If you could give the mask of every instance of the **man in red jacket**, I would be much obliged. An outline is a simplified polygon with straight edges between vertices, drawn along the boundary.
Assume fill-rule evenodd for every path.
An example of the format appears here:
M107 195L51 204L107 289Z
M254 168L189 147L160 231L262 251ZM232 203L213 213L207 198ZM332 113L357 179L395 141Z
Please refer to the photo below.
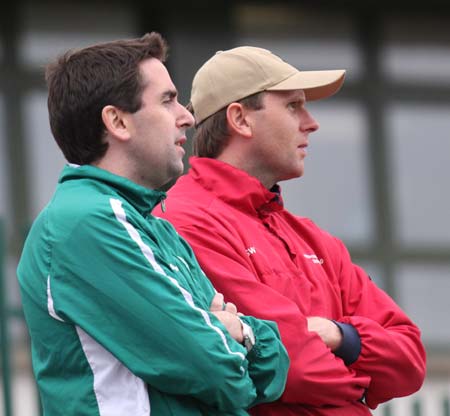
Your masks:
M389 296L377 287L363 270L353 263L344 244L308 219L295 216L284 209L278 182L303 175L309 135L320 127L305 107L306 101L324 98L333 94L342 86L345 70L301 72L267 50L251 47L240 47L216 54L200 68L193 81L191 104L195 119L194 152L189 173L180 179L170 191L161 215L170 220L192 246L203 269L218 290L245 314L276 321L291 360L291 366L284 395L276 402L251 409L253 415L342 415L370 415L369 409L392 398L408 395L418 390L423 383L425 372L425 354L419 330Z

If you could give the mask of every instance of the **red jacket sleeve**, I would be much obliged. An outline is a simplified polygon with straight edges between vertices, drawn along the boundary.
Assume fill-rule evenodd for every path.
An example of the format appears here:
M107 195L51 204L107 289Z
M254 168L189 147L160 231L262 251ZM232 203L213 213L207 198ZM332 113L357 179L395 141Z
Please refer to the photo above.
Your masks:
M392 398L404 396L411 394L420 388L424 380L426 363L425 352L420 336L420 331L392 299L375 285L361 268L352 263L348 252L344 245L338 240L334 240L338 246L338 262L341 269L340 276L344 314L341 322L352 324L357 330L361 339L361 353L357 361L349 367L359 374L370 374L371 382L365 396L367 405L373 409L379 404Z
M230 300L237 305L239 311L245 314L277 322L282 340L289 354L291 362L286 388L280 401L315 406L344 406L350 402L355 402L362 397L370 382L370 376L354 369L346 367L341 359L335 356L316 334L308 331L306 318L293 301L260 281L245 253L245 249L237 236L230 229L222 236L217 227L205 220L202 226L183 226L176 229L186 238L192 247L205 273L211 280L218 291L224 294L226 300ZM287 287L285 293L290 293Z

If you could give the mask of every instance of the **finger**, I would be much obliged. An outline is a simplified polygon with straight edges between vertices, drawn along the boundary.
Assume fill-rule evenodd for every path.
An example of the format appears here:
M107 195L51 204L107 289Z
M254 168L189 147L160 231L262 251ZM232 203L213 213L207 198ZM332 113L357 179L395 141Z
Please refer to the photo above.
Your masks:
M237 314L237 309L236 305L230 302L227 302L225 305L225 310L233 314Z
M224 298L223 294L219 293L216 293L211 303L210 307L210 311L219 311L223 310Z

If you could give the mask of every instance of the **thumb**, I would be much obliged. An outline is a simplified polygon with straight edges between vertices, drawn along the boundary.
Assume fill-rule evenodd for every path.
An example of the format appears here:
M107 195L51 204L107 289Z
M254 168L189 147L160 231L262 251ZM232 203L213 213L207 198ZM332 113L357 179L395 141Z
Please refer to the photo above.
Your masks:
M224 298L223 294L217 292L212 300L210 307L210 311L222 311L223 309Z

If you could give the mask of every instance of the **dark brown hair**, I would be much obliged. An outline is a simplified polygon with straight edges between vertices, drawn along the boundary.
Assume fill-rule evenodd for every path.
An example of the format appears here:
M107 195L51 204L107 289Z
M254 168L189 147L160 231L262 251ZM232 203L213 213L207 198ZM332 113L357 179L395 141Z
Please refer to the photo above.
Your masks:
M156 58L164 63L167 53L167 44L159 33L151 32L140 38L108 42L77 50L69 50L46 68L46 79L48 87L48 107L51 130L58 145L69 162L79 164L89 164L103 157L109 145L104 142L105 127L101 117L102 109L108 105L113 105L127 112L133 113L140 110L143 86L138 64L149 58Z
M226 116L227 106L209 117L203 121L197 126L193 135L193 154L200 157L217 158L226 146L230 135ZM240 103L244 106L253 110L258 110L264 108L263 101L264 92L259 92L238 101ZM188 109L193 113L193 109L191 105L188 105Z

